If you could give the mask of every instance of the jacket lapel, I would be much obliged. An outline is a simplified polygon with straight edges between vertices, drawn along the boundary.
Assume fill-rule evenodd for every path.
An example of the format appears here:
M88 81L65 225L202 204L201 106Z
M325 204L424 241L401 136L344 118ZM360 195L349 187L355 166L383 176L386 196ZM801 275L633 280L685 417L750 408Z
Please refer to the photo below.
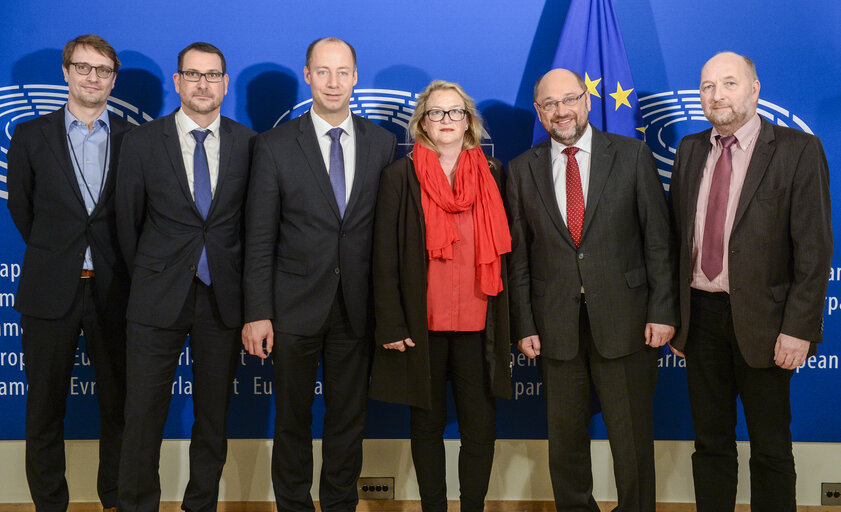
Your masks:
M309 168L316 182L324 195L327 202L335 215L337 219L341 220L338 208L330 181L328 173L326 169L309 112L300 117L299 128L298 143L308 163Z
M552 173L551 150L551 142L548 140L532 148L533 156L529 163L530 170L537 190L543 204L550 218L555 226L564 238L570 243L574 245L568 229L562 218L555 194L555 188Z
M735 214L731 234L737 227L765 174L775 149L773 126L764 119L761 118L761 128L749 163L744 182Z
M680 170L686 176L685 211L689 212L684 221L683 232L692 235L684 237L691 254L694 242L695 219L696 219L698 197L705 166L710 150L711 146L709 141L711 130L705 130L700 136L700 140L694 140L690 146L690 152L688 157ZM681 193L681 191L675 191L675 193Z
M66 106L50 114L51 119L49 124L43 128L46 141L67 180L77 199L81 208L86 211L84 202L72 162L71 161L70 150L68 144L66 128L64 122Z
M226 118L222 117L219 132L220 141L219 156L219 161L217 181L211 204L208 213L208 218L212 215L217 203L219 202L218 198L224 189L223 184L229 173L229 168L233 145L233 137L231 127Z
M189 202L196 215L201 216L195 204L188 182L175 121L175 114L173 113L166 117L164 121L163 135L165 148L171 163L171 168L175 174L185 199Z
M590 173L586 200L585 213L582 230L582 240L585 239L588 228L591 223L596 211L603 189L612 170L615 157L615 152L611 147L611 142L602 132L593 127L591 127L593 133L592 138L591 150Z
M359 122L358 117L351 114L353 117L355 144L355 163L353 184L350 196L345 211L345 219L349 216L352 210L357 202L366 181L371 173L369 167L368 163L370 151L370 142L367 132L363 123Z

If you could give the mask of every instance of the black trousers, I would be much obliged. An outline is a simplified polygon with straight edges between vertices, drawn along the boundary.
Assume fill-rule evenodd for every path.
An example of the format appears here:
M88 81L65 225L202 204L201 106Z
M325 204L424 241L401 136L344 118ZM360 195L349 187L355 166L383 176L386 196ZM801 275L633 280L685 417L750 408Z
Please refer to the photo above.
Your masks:
M189 479L181 507L188 511L216 511L219 483L227 452L226 418L241 340L241 329L226 327L220 316L212 288L195 279L176 323L167 329L133 322L128 322L126 423L120 468L120 511L158 511L160 498L159 460L164 428L170 406L173 381L186 337L190 336L193 379L192 393L194 421L189 452Z
M451 381L455 402L461 442L458 464L461 512L483 511L492 466L496 436L496 406L494 398L489 395L484 360L482 332L429 332L430 373L432 409L411 407L411 450L419 487L423 512L447 511L446 464L443 436L447 421L446 400L446 381Z
M273 391L276 408L276 415L272 459L272 478L278 512L315 511L310 492L313 470L312 439L312 411L319 361L322 366L325 409L322 449L322 465L319 490L321 511L354 511L358 502L357 483L362 464L362 450L367 404L367 394L372 347L371 339L354 335L340 291L336 297L324 326L314 336L300 336L275 330L273 355L274 371Z
M737 397L741 399L750 440L751 511L796 511L795 485L796 481L791 435L790 382L793 371L779 368L753 368L747 365L740 352L734 331L729 296L725 293L710 293L693 290L691 298L691 316L688 339L685 349L689 395L696 438L692 459L697 507L699 512L734 510L737 485L737 449L736 445Z
M64 317L57 319L45 319L22 315L22 344L28 385L25 428L26 446L25 462L27 478L33 501L38 511L64 511L68 508L69 497L65 473L64 422L67 398L81 328L84 332L86 347L95 374L100 426L99 461L97 484L98 495L104 508L116 506L120 447L123 431L123 407L125 395L126 350L124 318L103 315L97 306L93 278L81 279L71 309Z
M540 364L547 406L550 473L557 511L599 511L592 493L593 484L588 426L591 419L591 382L600 400L613 458L619 511L655 512L655 475L653 441L653 400L657 376L657 350L646 347L625 357L606 359L600 355L594 345L585 303L581 300L579 351L575 358L565 361L541 357ZM639 332L641 346L644 333Z

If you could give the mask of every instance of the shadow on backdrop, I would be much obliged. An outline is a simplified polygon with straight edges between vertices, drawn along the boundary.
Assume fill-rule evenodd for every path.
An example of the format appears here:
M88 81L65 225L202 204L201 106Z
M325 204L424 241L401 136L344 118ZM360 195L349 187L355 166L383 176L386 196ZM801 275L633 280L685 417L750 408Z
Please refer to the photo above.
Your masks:
M118 54L121 61L121 67L118 73L116 83L111 95L137 107L143 113L154 119L162 115L162 110L164 102L164 88L165 78L162 71L157 63L142 53L131 51L125 51Z
M248 67L241 72L237 78L235 85L236 105L235 115L237 120L249 126L256 131L261 133L273 127L282 115L293 108L297 102L299 82L297 74L290 69L273 63L260 63Z

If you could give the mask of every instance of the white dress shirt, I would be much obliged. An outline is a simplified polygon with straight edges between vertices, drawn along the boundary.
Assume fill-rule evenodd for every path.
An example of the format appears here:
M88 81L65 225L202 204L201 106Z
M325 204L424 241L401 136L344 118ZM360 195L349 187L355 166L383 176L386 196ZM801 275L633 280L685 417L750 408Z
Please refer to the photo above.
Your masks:
M175 113L175 123L179 139L179 143L186 172L190 192L195 200L194 183L194 173L193 166L196 141L191 132L196 129L207 130L211 132L204 141L204 146L207 157L210 177L211 191L212 197L215 193L219 170L220 137L219 130L221 122L221 116L217 117L206 129L201 127L180 109Z
M344 130L340 139L343 152L345 176L345 189L346 195L345 200L347 205L352 190L355 173L355 135L352 116L348 110L348 116L337 126ZM310 109L310 114L326 169L329 175L330 169L330 148L332 141L331 137L328 135L328 131L336 127L331 124L316 114L314 110Z
M567 224L566 177L567 155L561 152L568 146L566 146L552 139L551 144L552 171L556 197L563 221ZM592 127L588 124L584 133L573 146L580 149L575 155L580 173L583 197L586 209L590 171L592 136Z

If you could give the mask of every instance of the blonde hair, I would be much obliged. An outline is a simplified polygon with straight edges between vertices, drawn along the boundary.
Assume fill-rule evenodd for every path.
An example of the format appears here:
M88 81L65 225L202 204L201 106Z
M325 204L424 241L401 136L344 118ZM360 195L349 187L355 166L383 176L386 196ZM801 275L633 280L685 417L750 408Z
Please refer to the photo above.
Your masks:
M464 136L463 149L471 149L479 146L482 138L482 122L474 101L458 83L441 80L433 80L418 97L414 113L409 124L409 130L414 140L437 152L437 148L422 128L421 122L426 114L428 97L434 92L440 90L452 90L459 94L464 103L468 119L468 127Z

